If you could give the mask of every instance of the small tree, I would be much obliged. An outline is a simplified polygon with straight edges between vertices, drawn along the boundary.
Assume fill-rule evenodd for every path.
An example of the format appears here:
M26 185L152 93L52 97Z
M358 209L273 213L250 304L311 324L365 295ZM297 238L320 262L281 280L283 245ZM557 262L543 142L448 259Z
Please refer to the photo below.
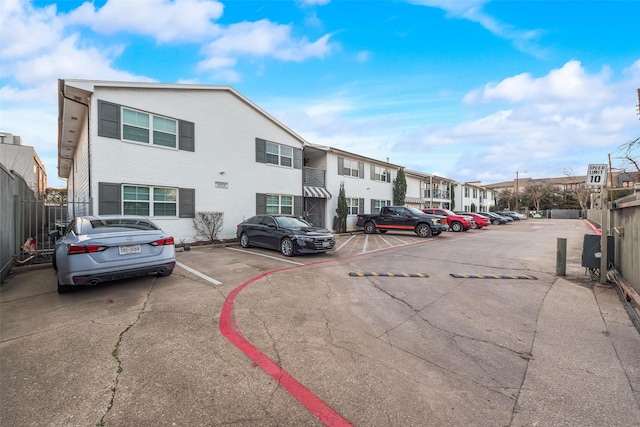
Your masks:
M452 212L455 208L455 184L451 183L450 186L451 203L450 210L452 210Z
M199 211L201 212L196 212L193 222L198 237L201 237L210 242L217 240L218 234L222 228L223 224L223 212Z
M397 175L393 182L393 205L400 206L405 204L405 200L407 188L406 178L403 167L398 170Z
M348 213L348 206L347 204L344 186L344 181L341 181L340 188L338 198L338 203L336 211L336 217L334 217L334 230L337 232L346 232L346 225Z

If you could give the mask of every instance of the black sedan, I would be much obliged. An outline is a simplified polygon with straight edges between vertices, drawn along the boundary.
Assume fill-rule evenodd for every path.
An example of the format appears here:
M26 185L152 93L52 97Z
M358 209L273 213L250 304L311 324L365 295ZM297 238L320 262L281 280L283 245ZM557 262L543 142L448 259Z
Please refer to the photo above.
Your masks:
M328 229L314 227L302 218L289 215L256 215L237 225L237 236L242 247L246 248L253 246L277 250L286 256L293 256L297 254L326 252L333 250L335 245L335 237Z

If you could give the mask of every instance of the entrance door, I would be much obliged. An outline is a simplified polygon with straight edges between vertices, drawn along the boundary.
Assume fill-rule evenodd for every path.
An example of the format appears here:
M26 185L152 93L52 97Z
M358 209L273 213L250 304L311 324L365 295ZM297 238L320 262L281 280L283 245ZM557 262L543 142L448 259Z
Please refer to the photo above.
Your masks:
M325 224L325 199L321 198L305 198L305 219L313 225L317 227L327 228Z

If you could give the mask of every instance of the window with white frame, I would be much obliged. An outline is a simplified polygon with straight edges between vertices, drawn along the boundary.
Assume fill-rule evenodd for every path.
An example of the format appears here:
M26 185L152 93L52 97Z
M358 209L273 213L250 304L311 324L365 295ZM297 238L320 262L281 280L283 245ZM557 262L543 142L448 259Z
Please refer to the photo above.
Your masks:
M379 214L381 210L382 207L388 206L390 205L390 201L386 200L372 200L372 214Z
M293 214L293 196L283 195L266 195L266 214Z
M288 167L292 167L293 163L293 151L292 147L277 144L270 142L266 142L266 163Z
M167 118L146 113L126 108L122 108L122 138L125 140L174 148L177 148L177 120Z
M477 190L475 187L473 190L473 198L477 198Z
M469 188L465 186L464 189L464 197L469 197Z
M348 159L344 159L343 175L357 177L359 177L359 166L357 161L350 160Z
M390 173L389 169L384 168L376 166L375 165L373 169L374 171L374 176L371 178L375 181L386 182L391 182L390 177Z
M178 192L176 188L158 187L122 185L123 213L134 215L174 217L177 216L177 196Z
M359 212L359 199L357 198L346 198L347 205L348 209L348 215L357 215Z

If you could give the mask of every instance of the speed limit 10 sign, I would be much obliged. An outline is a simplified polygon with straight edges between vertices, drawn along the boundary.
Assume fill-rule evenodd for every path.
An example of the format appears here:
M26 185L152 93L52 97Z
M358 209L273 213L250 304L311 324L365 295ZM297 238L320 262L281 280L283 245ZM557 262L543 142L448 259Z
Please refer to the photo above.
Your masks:
M591 164L588 166L588 170L586 178L586 185L589 186L601 187L605 186L607 177L607 164Z

